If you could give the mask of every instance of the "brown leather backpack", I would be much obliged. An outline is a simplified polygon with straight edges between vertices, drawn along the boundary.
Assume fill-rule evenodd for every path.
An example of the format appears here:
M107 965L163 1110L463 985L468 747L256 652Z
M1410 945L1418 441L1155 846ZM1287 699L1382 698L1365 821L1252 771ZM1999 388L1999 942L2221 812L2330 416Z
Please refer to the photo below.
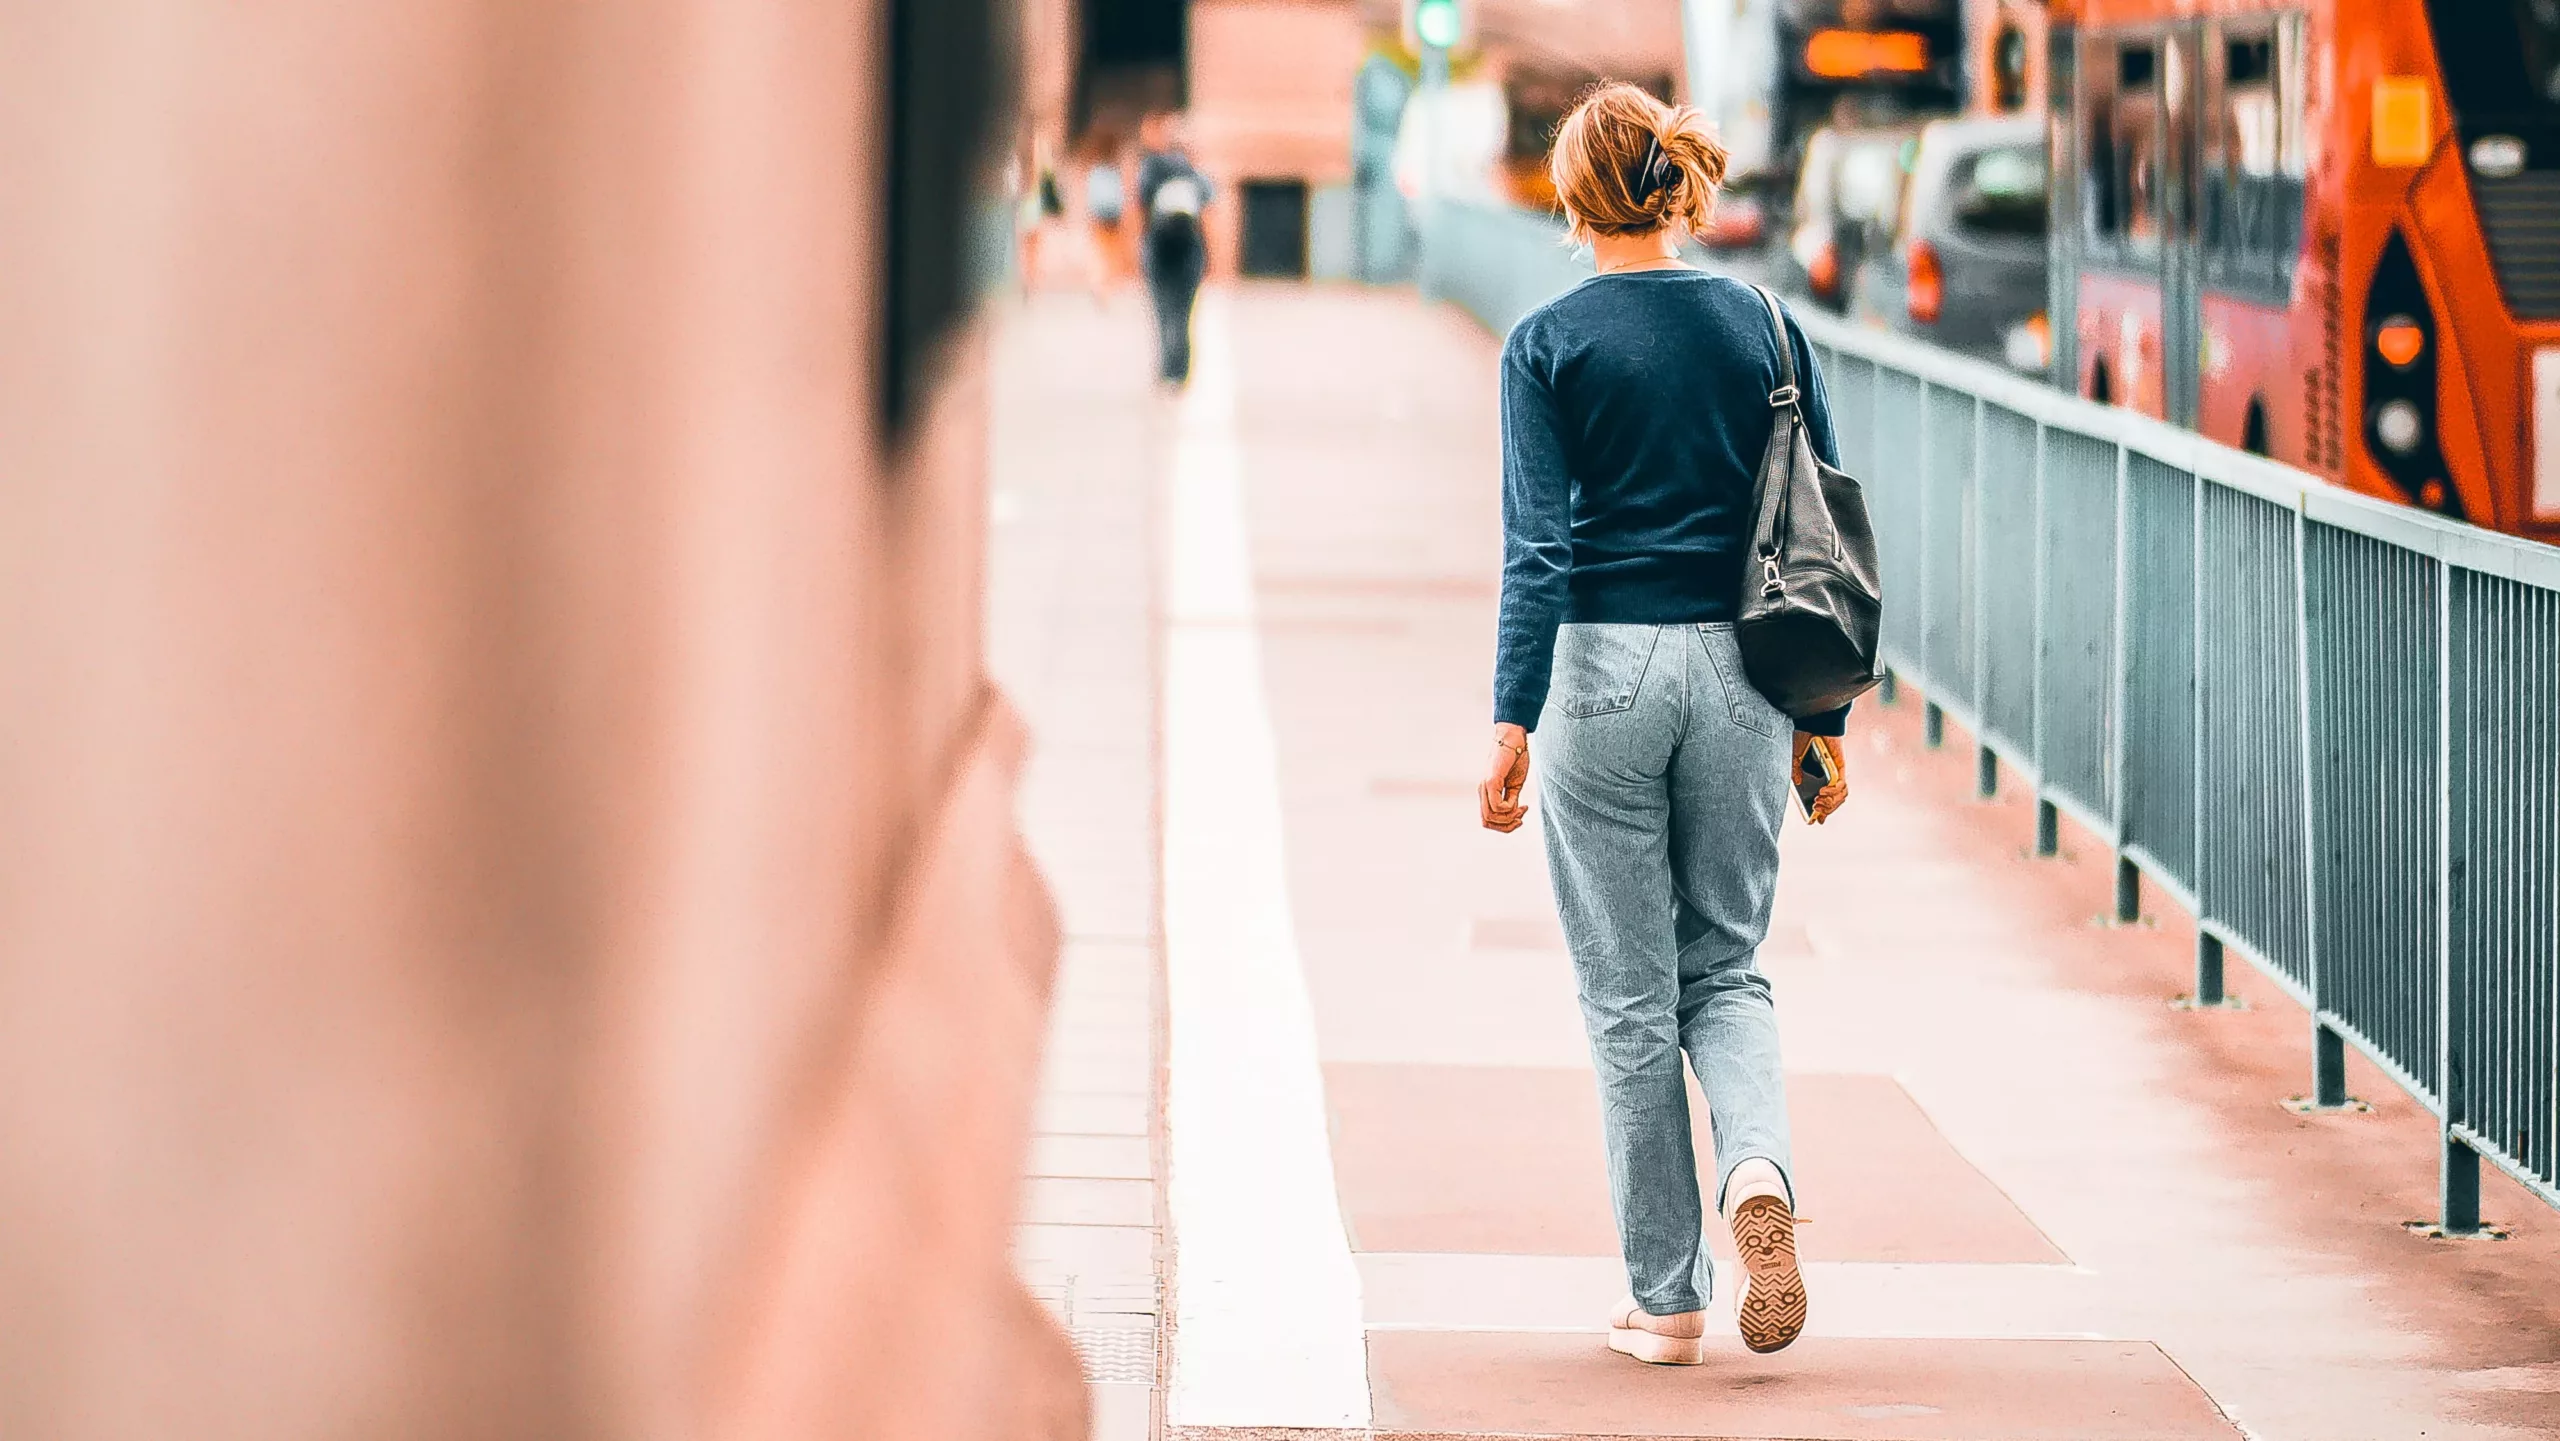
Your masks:
M1768 290L1754 286L1769 310L1778 348L1781 384L1770 396L1774 423L1759 473L1755 518L1735 626L1748 679L1779 709L1798 720L1836 709L1873 687L1883 678L1878 647L1883 596L1874 533L1858 481L1816 458L1802 410L1792 346L1778 301Z

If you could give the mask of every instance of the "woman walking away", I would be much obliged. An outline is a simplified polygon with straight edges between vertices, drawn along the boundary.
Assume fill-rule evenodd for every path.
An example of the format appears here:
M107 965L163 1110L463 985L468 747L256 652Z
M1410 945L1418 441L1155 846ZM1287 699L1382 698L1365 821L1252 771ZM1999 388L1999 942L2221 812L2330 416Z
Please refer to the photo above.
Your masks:
M1764 1353L1790 1344L1805 1323L1808 1297L1795 1255L1788 1124L1771 990L1755 961L1770 915L1792 764L1818 746L1835 777L1810 808L1818 824L1847 798L1839 738L1847 709L1793 723L1747 681L1733 629L1760 465L1787 382L1773 303L1752 287L1684 265L1676 241L1705 224L1726 158L1695 113L1614 82L1592 91L1557 130L1549 166L1575 240L1592 244L1598 274L1520 321L1505 342L1502 367L1505 555L1495 686L1494 747L1479 801L1484 825L1508 833L1524 820L1532 731L1536 732L1546 850L1600 1084L1610 1184L1632 1295L1611 1317L1611 1348L1647 1362L1691 1365L1704 1359L1703 1313L1712 1285L1681 1059L1685 1050L1711 1112L1717 1202L1747 1271L1737 1315L1745 1344ZM1821 379L1791 319L1783 325L1816 453L1837 460Z

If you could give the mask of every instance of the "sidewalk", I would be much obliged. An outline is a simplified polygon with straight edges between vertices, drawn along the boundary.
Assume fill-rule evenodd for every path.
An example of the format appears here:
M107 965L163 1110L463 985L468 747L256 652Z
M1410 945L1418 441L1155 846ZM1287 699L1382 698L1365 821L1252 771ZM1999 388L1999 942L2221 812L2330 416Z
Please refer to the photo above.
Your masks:
M1777 918L1765 952L1785 1026L1813 1307L1807 1338L1777 1357L1751 1357L1720 1318L1708 1366L1655 1371L1605 1352L1600 1324L1624 1288L1604 1184L1592 1081L1535 834L1496 837L1475 826L1471 784L1485 744L1497 539L1494 344L1462 316L1389 294L1251 287L1210 297L1197 381L1170 423L1162 789L1170 1061L1166 1113L1174 1318L1167 1406L1173 1435L1636 1436L2009 1441L2013 1439L2526 1437L2560 1434L2560 1228L2539 1202L2497 1181L2483 1204L2515 1240L2439 1243L2402 1228L2434 1208L2434 1126L2375 1073L2350 1078L2372 1113L2298 1116L2279 1104L2307 1087L2307 1019L2270 987L2238 980L2248 1010L2181 1011L2191 943L2177 915L2112 926L2109 857L2076 836L2057 862L2031 859L2027 798L1974 802L1969 753L1922 748L1915 705L1862 708L1851 729L1852 806L1822 832L1791 826Z
M989 668L1033 733L1019 808L1026 837L1059 909L1064 942L1016 1248L1017 1271L1074 1338L1091 1389L1095 1441L1147 1441L1155 1418L1160 1278L1155 1142L1159 954L1156 933L1155 773L1158 435L1166 416L1148 381L1149 326L1141 296L1124 294L1102 315L1087 295L1052 293L1007 311L994 358L987 595Z

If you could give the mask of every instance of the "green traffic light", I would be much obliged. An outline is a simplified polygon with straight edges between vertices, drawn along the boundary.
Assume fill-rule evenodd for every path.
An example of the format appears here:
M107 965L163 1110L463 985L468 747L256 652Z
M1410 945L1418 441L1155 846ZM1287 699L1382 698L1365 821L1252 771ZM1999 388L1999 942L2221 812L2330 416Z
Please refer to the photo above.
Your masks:
M1425 46L1444 49L1453 47L1460 37L1461 23L1456 0L1419 0L1414 13L1414 28L1417 37Z

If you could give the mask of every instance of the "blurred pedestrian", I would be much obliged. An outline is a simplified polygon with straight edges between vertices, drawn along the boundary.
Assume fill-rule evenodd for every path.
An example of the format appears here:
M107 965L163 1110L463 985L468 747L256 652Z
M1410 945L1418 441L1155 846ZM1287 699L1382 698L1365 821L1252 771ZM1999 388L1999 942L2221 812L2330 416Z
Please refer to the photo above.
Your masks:
M1505 554L1495 685L1494 745L1479 800L1484 825L1508 833L1525 820L1531 731L1538 733L1544 840L1600 1085L1609 1178L1632 1295L1610 1318L1611 1349L1660 1365L1699 1363L1712 1281L1681 1060L1684 1049L1710 1109L1719 1206L1748 1274L1736 1314L1747 1346L1772 1352L1799 1335L1809 1304L1795 1252L1788 1123L1771 989L1755 960L1769 923L1791 775L1817 749L1834 779L1811 802L1810 820L1824 822L1848 795L1839 738L1847 710L1792 723L1747 681L1733 628L1761 462L1787 382L1786 344L1816 453L1837 462L1823 386L1803 336L1760 291L1684 264L1676 241L1704 226L1725 170L1725 154L1693 109L1669 107L1632 85L1595 89L1557 128L1549 168L1575 239L1592 244L1598 274L1524 318L1507 337L1502 358Z
M1028 161L1014 167L1010 180L1015 247L1015 277L1025 299L1031 292L1039 263L1042 229L1035 176Z
M1097 137L1096 157L1086 171L1084 197L1093 250L1093 284L1097 298L1103 298L1118 285L1126 267L1123 227L1126 208L1126 187L1121 146L1118 137L1105 133Z
M1027 297L1039 278L1044 237L1063 212L1063 200L1046 141L1038 141L1024 161L1016 198L1017 260L1023 294Z
M1214 192L1182 147L1176 117L1160 114L1149 118L1142 132L1145 146L1139 165L1137 193L1144 224L1142 260L1159 328L1161 378L1177 384L1187 382L1190 368L1192 312L1207 260L1203 214Z

